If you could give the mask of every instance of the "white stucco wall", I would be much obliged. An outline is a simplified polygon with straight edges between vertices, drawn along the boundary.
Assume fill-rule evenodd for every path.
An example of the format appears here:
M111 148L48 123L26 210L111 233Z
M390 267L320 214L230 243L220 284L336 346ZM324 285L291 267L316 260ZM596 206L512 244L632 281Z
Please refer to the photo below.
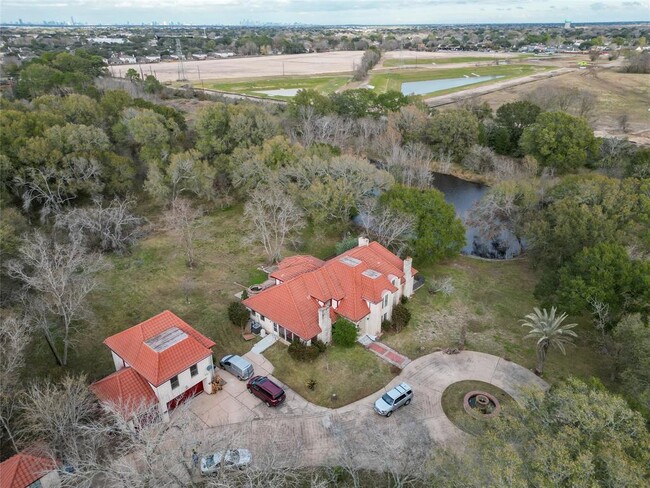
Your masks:
M57 471L51 471L41 478L40 479L41 484L42 488L59 488L61 485L61 481L59 475Z
M111 350L112 358L114 362L115 370L118 371L123 368L129 366L129 364L124 361L121 357Z
M207 368L213 364L211 355L197 363L198 374L192 378L189 368L178 375L179 382L179 386L172 390L170 381L168 380L158 386L151 385L159 401L159 406L160 410L163 415L167 413L167 403L185 392L192 387L203 381L203 390L210 393L211 372Z

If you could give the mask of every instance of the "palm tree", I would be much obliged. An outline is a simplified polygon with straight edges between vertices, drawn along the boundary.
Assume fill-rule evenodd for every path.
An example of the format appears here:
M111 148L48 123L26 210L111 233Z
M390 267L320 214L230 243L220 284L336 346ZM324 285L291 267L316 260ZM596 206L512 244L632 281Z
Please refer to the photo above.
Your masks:
M552 307L550 313L544 308L542 312L538 308L534 308L534 313L528 314L521 321L523 327L530 327L530 333L523 338L537 338L537 365L534 372L541 377L549 346L552 346L559 349L565 355L565 349L564 344L571 343L573 338L577 337L577 333L572 330L570 330L578 324L561 324L567 317L566 312L556 317L556 307Z

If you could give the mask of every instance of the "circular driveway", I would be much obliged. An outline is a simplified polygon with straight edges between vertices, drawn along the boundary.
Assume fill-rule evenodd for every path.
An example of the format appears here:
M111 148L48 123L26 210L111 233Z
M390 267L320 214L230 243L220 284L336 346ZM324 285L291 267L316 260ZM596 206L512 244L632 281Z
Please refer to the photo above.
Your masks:
M269 408L246 392L245 384L224 373L228 383L224 389L215 395L201 395L192 402L190 409L208 429L215 428L221 432L228 431L245 445L254 448L260 432L272 430L288 445L299 445L302 461L307 464L324 464L335 460L341 440L341 431L353 442L360 430L375 425L398 427L402 424L412 426L414 421L426 428L434 444L449 446L462 445L470 436L458 428L444 415L441 402L442 394L448 386L459 381L476 380L493 384L509 394L520 403L528 389L546 390L549 385L526 368L493 355L464 350L460 354L450 355L438 352L424 356L413 361L383 389L363 399L337 409L315 406L287 388L287 401L279 408ZM410 405L399 410L389 418L378 416L371 407L379 396L400 382L407 382L414 390L414 399ZM245 356L255 364L256 374L272 373L273 365L260 355L249 353Z

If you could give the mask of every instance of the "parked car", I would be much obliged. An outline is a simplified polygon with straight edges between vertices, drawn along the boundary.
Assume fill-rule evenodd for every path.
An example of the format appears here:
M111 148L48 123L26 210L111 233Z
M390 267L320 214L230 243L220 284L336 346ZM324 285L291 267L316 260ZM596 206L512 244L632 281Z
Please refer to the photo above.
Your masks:
M282 387L281 387L265 376L255 376L248 381L247 387L248 391L256 396L265 402L268 407L277 406L285 400L286 396Z
M213 474L217 472L221 469L243 469L250 465L252 458L252 454L248 449L231 449L224 452L218 452L205 456L201 458L200 467L202 474Z
M390 417L394 411L404 405L408 405L411 401L413 397L412 389L407 383L402 383L387 392L374 403L374 410L379 414L388 417Z
M237 355L228 355L221 359L219 365L221 368L226 370L235 376L240 380L247 380L252 377L254 373L254 369L251 363Z

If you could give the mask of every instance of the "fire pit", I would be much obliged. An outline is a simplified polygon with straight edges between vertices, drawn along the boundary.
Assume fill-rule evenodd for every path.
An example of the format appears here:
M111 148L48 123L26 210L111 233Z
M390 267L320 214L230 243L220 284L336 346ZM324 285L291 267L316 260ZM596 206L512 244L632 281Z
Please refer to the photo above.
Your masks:
M495 417L500 412L500 405L498 400L492 395L486 392L478 391L470 391L465 395L463 403L464 404L464 408L467 413L476 417L485 418Z

